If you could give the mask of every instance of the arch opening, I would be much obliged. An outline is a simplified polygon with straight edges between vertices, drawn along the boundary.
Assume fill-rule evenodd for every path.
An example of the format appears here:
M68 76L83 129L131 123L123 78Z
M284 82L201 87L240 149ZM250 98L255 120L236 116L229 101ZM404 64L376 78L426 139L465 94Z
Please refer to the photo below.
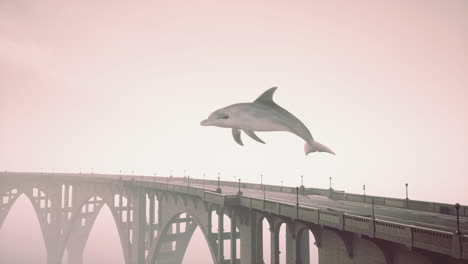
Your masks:
M28 196L22 193L13 201L8 201L13 203L11 206L4 223L0 230L0 263L47 263L47 252L43 235L37 212ZM28 218L27 222L23 221ZM24 254L24 252L28 252L28 254Z
M271 237L270 224L267 219L268 218L263 217L260 221L259 226L262 230L262 247L263 247L262 251L263 263L271 263Z
M194 232L186 250L183 259L182 264L204 263L209 264L214 264L212 257L210 256L208 243L204 237L200 227L197 226Z
M153 253L150 263L159 263L159 257L165 257L161 261L173 263L194 263L194 259L202 259L200 263L216 263L214 253L209 241L209 232L199 224L200 222L195 215L189 212L183 212L173 217L160 232L158 241ZM200 246L207 250L201 251ZM202 252L207 252L207 254L199 254Z
M122 264L126 263L116 222L114 221L114 217L109 207L106 203L105 202L97 213L96 218L92 224L88 239L83 251L83 263L111 263Z

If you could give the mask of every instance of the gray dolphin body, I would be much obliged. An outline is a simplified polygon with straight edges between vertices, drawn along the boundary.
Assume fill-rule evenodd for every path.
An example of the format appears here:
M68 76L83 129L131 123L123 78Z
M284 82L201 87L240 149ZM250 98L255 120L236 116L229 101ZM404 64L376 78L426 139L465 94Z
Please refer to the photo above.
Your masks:
M240 103L231 105L217 110L210 115L208 119L201 121L201 126L214 126L226 128L232 128L232 134L235 140L238 144L243 145L241 138L241 130L245 132L248 136L261 143L266 143L256 135L254 131L283 131L290 132L305 140L304 150L306 155L312 152L324 152L336 154L327 147L315 141L307 127L297 118L289 112L275 103L272 96L278 87L272 87L259 96L253 103Z

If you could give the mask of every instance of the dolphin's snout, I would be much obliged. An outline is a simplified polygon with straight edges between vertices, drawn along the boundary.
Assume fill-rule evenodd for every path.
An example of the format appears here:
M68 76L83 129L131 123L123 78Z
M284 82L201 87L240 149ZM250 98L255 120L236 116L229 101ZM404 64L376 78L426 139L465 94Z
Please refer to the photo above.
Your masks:
M200 123L201 126L207 126L209 122L209 119L204 119L206 120L202 120Z

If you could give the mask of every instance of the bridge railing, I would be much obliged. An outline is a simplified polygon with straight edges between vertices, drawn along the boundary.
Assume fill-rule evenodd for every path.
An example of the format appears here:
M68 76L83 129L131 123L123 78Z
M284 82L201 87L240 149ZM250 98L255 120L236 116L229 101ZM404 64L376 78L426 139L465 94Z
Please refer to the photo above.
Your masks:
M437 213L452 215L456 215L456 210L454 204L441 203L406 199L393 198L358 194L348 193L331 189L305 188L305 194L314 195L326 196L332 199L371 204L372 202L376 205L401 208L419 211ZM459 209L460 216L468 216L468 206L462 205Z
M468 236L437 230L409 225L401 224L394 222L376 219L371 217L354 215L332 210L321 209L305 206L300 206L290 203L271 201L253 197L239 196L239 205L245 207L267 213L271 213L286 217L303 221L309 223L317 224L367 236L373 238L377 238L404 245L411 248L413 247L452 256L458 259L468 259Z
M343 191L338 191L333 189L305 188L301 194L325 196L337 200L342 200L369 204L373 203L377 205L407 209L418 211L437 213L452 215L456 215L456 210L454 204L441 203L415 200L386 197L347 193ZM296 193L296 188L294 187L283 186L264 184L248 183L241 183L241 187L251 189L287 193ZM215 186L219 183L215 180L212 180L191 178L190 182ZM220 181L220 187L237 187L239 182L232 181ZM462 205L459 210L460 216L468 216L468 206ZM175 180L186 180L186 178L180 177L171 177ZM157 177L158 180L164 181L168 179L168 177Z
M445 214L450 215L456 215L456 210L454 204L441 203L415 200L375 196L349 193L332 189L308 188L303 188L301 194L325 196L332 199L371 204L372 202L377 205L407 209L419 211ZM110 174L100 174L56 173L45 173L43 174L52 175L56 177L71 176L83 176L83 175L96 177L96 181L100 178L131 180L153 181L170 183L172 181L184 181L188 178L180 177L152 176L145 176ZM279 186L275 185L248 183L241 183L242 188L271 191L275 192L292 193L296 192L295 187ZM216 186L219 181L206 179L191 178L190 182L198 184L202 184ZM229 181L220 181L220 186L233 187L237 187L239 182ZM468 206L462 205L459 209L459 215L468 217ZM41 173L7 173L10 174L21 174L36 175Z

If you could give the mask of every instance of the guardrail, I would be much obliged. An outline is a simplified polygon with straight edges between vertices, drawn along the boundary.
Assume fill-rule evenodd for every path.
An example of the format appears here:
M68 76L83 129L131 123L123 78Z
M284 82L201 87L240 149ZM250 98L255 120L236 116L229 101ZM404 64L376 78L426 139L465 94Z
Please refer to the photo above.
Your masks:
M456 215L455 205L453 204L423 201L385 197L348 193L331 189L309 188L301 188L301 194L325 196L331 199L370 204L373 202L376 205L386 206L425 212L437 213L451 215ZM65 176L81 176L86 175L87 177L102 178L118 180L128 180L137 179L148 182L152 181L169 183L174 180L185 181L187 178L182 177L142 176L107 174L49 173L30 173L8 172L3 172L11 174L33 175L44 174L60 177ZM241 183L241 187L250 189L271 191L275 192L292 193L296 193L296 187L291 187L263 184L247 183ZM217 186L218 181L206 179L190 178L191 183L210 185ZM227 181L219 181L220 187L237 187L239 182ZM459 209L459 216L468 216L468 206L462 204Z
M372 218L372 217L359 216L340 212L300 206L298 207L293 204L264 200L252 197L239 196L239 205L247 208L275 214L289 218L338 229L367 236L372 238L376 238L404 245L411 248L417 248L452 256L457 259L468 259L468 236L437 230L396 223Z
M437 213L451 215L456 215L455 205L451 204L405 199L394 198L375 196L347 193L340 191L336 191L332 189L305 188L305 193L311 195L324 195L332 199L339 200L370 204L373 202L375 205L379 205L425 212ZM468 216L468 206L462 205L459 209L459 216Z

